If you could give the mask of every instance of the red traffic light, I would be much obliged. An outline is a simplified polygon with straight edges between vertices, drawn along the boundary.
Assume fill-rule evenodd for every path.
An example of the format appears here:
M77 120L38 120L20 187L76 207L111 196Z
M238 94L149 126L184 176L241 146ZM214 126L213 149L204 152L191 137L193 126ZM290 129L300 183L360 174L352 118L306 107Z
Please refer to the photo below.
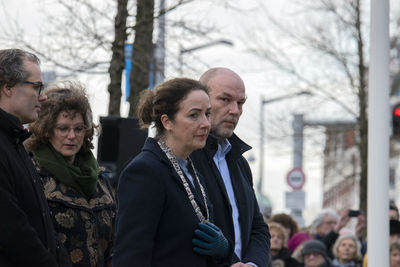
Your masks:
M400 117L400 107L396 107L393 111L393 115L396 117Z
M400 136L400 103L398 103L392 107L392 130L393 136L399 138Z

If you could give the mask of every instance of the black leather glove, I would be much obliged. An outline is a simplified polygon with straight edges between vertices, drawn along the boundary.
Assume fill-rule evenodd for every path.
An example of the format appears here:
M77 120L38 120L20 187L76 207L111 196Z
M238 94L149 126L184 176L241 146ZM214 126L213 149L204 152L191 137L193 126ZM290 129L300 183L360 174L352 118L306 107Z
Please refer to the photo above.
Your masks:
M229 255L230 246L228 241L225 237L220 229L216 226L210 222L205 223L199 223L198 227L195 231L195 238L191 241L194 245L193 250L199 254L212 256L218 259L224 258Z

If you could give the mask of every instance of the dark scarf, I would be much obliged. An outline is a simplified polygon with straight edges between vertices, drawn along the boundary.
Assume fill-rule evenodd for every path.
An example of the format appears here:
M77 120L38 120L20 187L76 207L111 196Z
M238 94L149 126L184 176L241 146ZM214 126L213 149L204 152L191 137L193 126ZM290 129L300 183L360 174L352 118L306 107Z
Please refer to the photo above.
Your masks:
M80 151L75 155L75 159L73 164L68 163L60 153L54 149L52 145L50 144L40 148L33 152L34 158L38 162L39 166L44 168L50 172L54 177L57 180L62 183L70 186L82 193L89 199L95 191L98 178L99 168L98 164L91 151L85 152Z

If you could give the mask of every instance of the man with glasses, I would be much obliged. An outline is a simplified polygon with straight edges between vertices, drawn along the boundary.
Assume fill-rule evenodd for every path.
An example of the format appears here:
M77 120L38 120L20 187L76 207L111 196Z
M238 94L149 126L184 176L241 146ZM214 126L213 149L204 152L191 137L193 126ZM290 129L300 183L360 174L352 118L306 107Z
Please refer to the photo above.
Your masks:
M312 224L312 231L315 239L322 241L326 245L329 258L333 259L334 257L332 250L334 244L339 235L340 230L349 222L350 218L348 209L345 209L340 212L340 216L335 210L329 209L323 209L317 216L314 220Z
M18 49L5 49L0 51L0 211L1 215L0 224L0 266L66 266L59 262L66 256L56 259L57 252L61 252L57 244L41 182L39 177L23 145L23 141L29 137L30 133L24 129L23 125L34 121L38 118L38 114L42 101L46 100L46 96L41 94L43 86L39 60L34 54Z

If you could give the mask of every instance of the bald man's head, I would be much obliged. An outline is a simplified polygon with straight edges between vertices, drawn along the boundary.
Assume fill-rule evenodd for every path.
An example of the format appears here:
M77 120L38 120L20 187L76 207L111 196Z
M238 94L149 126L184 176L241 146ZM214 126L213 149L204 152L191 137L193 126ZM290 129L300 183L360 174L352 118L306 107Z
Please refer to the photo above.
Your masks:
M242 106L246 100L244 83L238 74L231 70L226 68L212 68L205 72L200 78L200 82L207 86L209 92L211 105L211 113L210 117L211 125L211 132L219 138L226 138L232 135L242 113Z

